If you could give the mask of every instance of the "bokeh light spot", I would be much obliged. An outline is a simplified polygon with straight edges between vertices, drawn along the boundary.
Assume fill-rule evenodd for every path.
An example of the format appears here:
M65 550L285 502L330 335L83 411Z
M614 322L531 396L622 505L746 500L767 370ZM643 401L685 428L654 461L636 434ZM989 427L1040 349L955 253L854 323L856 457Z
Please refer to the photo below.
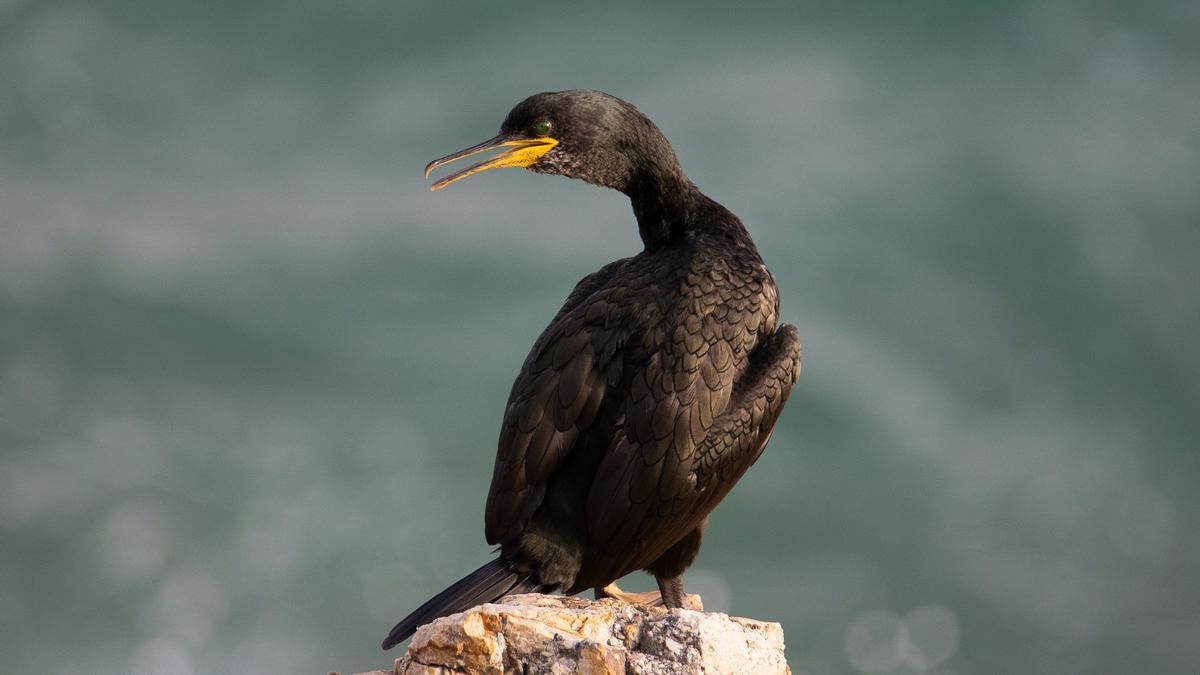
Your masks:
M871 674L888 673L900 665L902 656L903 624L899 616L888 610L873 610L863 614L853 620L847 629L844 640L844 649L849 662L860 672Z

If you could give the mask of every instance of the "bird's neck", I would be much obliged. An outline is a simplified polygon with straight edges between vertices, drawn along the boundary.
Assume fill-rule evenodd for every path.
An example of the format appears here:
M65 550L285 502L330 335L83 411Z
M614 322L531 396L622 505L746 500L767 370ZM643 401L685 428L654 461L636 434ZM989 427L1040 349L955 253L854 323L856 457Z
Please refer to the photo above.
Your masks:
M647 171L635 176L623 191L629 196L638 223L639 233L647 251L662 249L681 239L695 221L695 212L703 195L679 169L665 171Z

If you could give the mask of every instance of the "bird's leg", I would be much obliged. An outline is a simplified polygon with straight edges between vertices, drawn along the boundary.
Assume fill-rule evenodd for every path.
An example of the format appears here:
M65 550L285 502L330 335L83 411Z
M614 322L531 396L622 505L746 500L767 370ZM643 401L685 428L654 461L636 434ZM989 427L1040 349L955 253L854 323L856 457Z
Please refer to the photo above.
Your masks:
M660 591L662 603L665 607L670 608L695 609L689 597L683 589L682 575L667 578L655 577Z
M624 592L613 582L602 588L594 588L595 599L612 598L616 599L632 604L638 604L650 606L663 606L663 601L660 593L651 591L642 593L630 592Z
M684 571L692 564L698 553L707 521L706 517L691 531L666 551L646 569L656 580L664 606L670 608L682 608L703 611L702 600L697 596L690 596L684 591L682 579Z

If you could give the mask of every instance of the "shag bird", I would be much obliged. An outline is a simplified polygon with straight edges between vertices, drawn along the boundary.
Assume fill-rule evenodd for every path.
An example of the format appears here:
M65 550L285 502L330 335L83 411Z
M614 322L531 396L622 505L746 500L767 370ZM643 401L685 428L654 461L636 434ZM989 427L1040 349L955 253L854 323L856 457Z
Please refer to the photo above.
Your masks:
M531 349L513 385L504 414L485 512L485 540L499 547L499 555L420 606L394 627L382 644L388 650L428 621L515 593L556 591L572 595L593 588L598 596L626 597L613 582L634 571L645 570L656 578L663 604L674 609L688 604L681 576L697 556L708 515L762 452L800 370L800 340L793 325L779 325L777 286L740 219L701 192L685 175L670 144L656 126L633 105L600 91L573 90L532 95L510 110L496 137L427 164L426 174L449 162L495 149L499 154L434 182L433 191L490 168L515 167L575 178L620 191L630 198L644 248L640 253L608 264L580 281Z

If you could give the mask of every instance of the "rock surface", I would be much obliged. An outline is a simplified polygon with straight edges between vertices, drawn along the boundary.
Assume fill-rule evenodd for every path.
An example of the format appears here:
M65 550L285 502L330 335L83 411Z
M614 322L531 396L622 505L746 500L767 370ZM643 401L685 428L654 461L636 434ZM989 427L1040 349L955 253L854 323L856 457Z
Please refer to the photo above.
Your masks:
M784 637L780 624L689 610L669 610L610 599L592 601L581 598L530 594L514 596L438 620L417 630L406 655L396 661L394 672L399 675L434 675L524 673L530 675L551 675L579 673L586 675L647 675L756 673L766 675L791 673L784 658ZM691 600L700 607L696 595Z

